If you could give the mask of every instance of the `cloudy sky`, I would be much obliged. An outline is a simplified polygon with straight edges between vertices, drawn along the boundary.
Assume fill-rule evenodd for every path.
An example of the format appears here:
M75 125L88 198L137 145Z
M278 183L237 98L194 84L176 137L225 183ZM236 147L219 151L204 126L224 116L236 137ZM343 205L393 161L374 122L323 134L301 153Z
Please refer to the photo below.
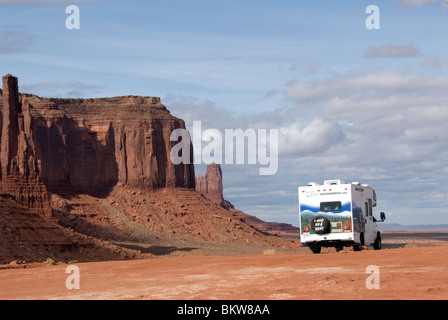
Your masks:
M268 221L278 221L298 225L297 187L312 181L322 183L326 179L367 182L375 187L378 197L376 212L385 211L390 223L413 224L431 224L448 223L445 186L448 170L448 1L428 0L325 1L271 0L178 0L128 1L0 0L0 73L18 76L20 91L55 97L98 97L128 95L159 96L173 115L184 119L190 131L194 121L201 121L202 130L215 129L224 134L224 129L278 129L278 172L273 176L259 176L259 165L223 165L225 197L239 209ZM76 4L80 10L80 29L66 29L66 6ZM373 3L379 8L379 29L366 29L366 8ZM197 165L197 173L204 173L204 165Z

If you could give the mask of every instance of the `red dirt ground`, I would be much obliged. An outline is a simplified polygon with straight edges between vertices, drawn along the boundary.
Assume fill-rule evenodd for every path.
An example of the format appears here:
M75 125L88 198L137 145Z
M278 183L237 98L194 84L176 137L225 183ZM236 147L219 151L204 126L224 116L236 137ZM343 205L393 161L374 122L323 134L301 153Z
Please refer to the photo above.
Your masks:
M0 270L0 299L192 299L255 299L259 300L296 299L448 299L448 246L434 246L432 247L410 247L378 250L329 252L317 255L309 254L265 254L218 256L199 256L192 253L181 257L168 257L139 260L76 263L80 273L80 289L67 290L65 282L70 275L66 273L67 264L53 265L36 264L27 267ZM366 289L366 281L370 274L366 273L366 268L372 264L379 268L379 289Z

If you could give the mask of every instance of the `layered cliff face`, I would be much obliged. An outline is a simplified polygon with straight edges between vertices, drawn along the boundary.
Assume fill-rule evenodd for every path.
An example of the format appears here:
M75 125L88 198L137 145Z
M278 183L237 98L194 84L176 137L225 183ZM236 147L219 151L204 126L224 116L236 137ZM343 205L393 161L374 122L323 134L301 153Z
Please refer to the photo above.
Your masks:
M42 179L49 189L72 188L76 191L84 193L101 192L105 186L112 186L118 183L152 189L168 187L177 187L194 188L194 166L187 164L174 165L170 160L170 151L174 143L170 141L170 134L174 129L185 128L184 121L172 116L160 102L159 98L130 96L122 97L94 99L53 99L43 100L34 96L25 98L25 104L32 105L39 157L42 161Z
M1 187L3 191L14 196L18 202L47 215L51 215L51 210L48 204L47 190L56 193L74 193L99 194L107 192L117 183L147 189L154 189L170 187L194 188L194 164L174 165L170 160L170 151L175 142L170 142L170 134L174 129L185 128L184 121L171 115L158 98L134 96L94 99L67 99L41 98L34 95L19 94L17 78L10 75L3 76L1 136Z
M2 191L13 196L18 202L26 206L35 210L45 216L52 216L52 211L49 205L48 196L46 187L42 182L39 172L39 161L36 157L33 140L31 138L31 132L29 110L22 110L22 106L19 102L18 82L17 78L8 74L2 78L3 85L2 100L2 112L1 149L0 159L1 165L0 187Z

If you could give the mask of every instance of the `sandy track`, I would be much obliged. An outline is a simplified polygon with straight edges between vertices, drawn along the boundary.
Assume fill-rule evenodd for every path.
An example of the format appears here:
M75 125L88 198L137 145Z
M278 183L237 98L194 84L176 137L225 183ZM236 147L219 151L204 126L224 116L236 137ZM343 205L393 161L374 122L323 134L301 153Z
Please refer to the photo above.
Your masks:
M67 265L46 266L33 268L0 270L0 299L448 299L448 246L393 249L374 251L326 253L318 255L306 254L241 255L231 256L190 256L171 258L160 258L145 260L80 263L76 264L80 272L80 289L68 290L65 285L67 277L66 270ZM366 268L370 265L379 266L379 276L380 289L366 289Z

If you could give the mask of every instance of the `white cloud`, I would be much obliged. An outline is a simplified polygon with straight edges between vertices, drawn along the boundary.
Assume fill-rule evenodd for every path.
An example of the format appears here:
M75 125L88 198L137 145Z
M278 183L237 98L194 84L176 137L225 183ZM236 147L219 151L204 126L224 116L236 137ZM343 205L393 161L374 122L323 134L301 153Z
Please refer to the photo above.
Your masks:
M22 51L27 47L31 45L32 41L30 36L25 34L14 31L0 31L0 54L10 54Z
M424 61L423 63L423 67L437 70L445 68L448 66L448 60L435 56L427 56ZM447 11L448 9L448 5L447 6ZM446 0L447 2L448 3L448 0Z
M401 93L405 92L407 96L411 95L414 96L423 92L430 92L442 90L448 86L448 78L444 77L424 77L387 69L368 69L364 70L357 70L351 71L345 74L326 79L306 82L298 82L290 83L285 89L284 93L286 98L298 102L323 101L326 99L339 99L348 98L352 99L359 96L364 96L368 95L373 97L369 101L374 102L375 98L382 97L381 103L386 99L394 99L397 93ZM401 96L400 99L406 98Z
M408 8L423 7L421 6L431 5L435 3L437 1L435 0L399 0L402 5Z
M373 47L369 47L365 52L363 57L371 59L380 58L397 58L410 57L414 57L418 55L418 50L412 45L395 45L390 44L381 46Z
M446 12L447 10L448 12L448 0L444 0L441 6L441 9Z
M374 184L383 194L384 201L392 203L397 196L395 189L400 191L399 211L404 219L407 206L427 206L436 213L442 205L435 194L431 203L418 201L406 202L414 198L418 189L444 185L444 178L440 173L446 171L448 160L448 129L446 125L448 118L448 77L436 76L429 77L413 75L407 72L379 69L372 69L360 71L353 71L343 75L317 81L304 82L291 84L285 89L285 95L299 106L313 111L314 117L309 127L289 131L294 136L290 140L302 145L309 152L300 152L298 147L296 154L288 154L288 158L279 163L288 167L297 176L311 181L332 178L340 178L347 181L361 180ZM311 141L315 140L314 146L321 153L313 153L311 147L307 145L307 138Z
M408 84L408 91L402 85L399 90L384 92L380 86L370 88L376 94L368 93L368 87L360 87L358 92L352 92L350 87L345 89L346 93L344 98L337 98L323 97L324 101L318 101L322 104L321 114L326 122L343 122L351 124L343 126L343 131L348 143L339 146L339 152L353 155L353 159L359 164L357 172L363 171L363 166L384 168L390 171L391 177L394 172L406 172L406 168L419 170L421 162L428 160L428 155L435 154L442 158L447 156L443 150L447 150L448 144L443 137L448 135L446 124L448 120L448 112L447 108L448 94L444 92L448 84L448 79L432 79L415 78L413 82L409 80L414 77L407 75L401 75L403 84ZM418 89L415 83L421 83L422 88ZM342 87L338 95L345 95ZM442 81L446 82L444 86L440 85ZM433 83L432 90L428 88ZM395 75L400 77L400 73Z
M398 0L400 4L406 8L417 8L426 6L430 6L434 5L440 1L437 0ZM448 11L448 0L441 0L441 4L440 7L442 11Z
M344 140L344 135L340 126L334 123L322 120L318 117L310 122L307 126L303 126L299 123L295 122L288 126L280 128L279 145L279 154L283 157L291 157L309 156L310 154L323 153Z
M325 69L323 65L320 63L316 62L304 63L306 62L303 62L299 63L290 63L289 68L290 71L296 71L305 74L305 75L309 75L317 73L323 69Z
M51 88L52 93L52 97L60 97L69 98L67 97L75 98L86 97L93 94L96 94L100 91L106 87L103 86L90 84L78 81L53 81L49 82L41 82L33 84L25 85L20 85L20 91L23 92L39 95L49 90L47 88Z
M293 108L277 108L268 112L248 113L231 111L231 109L220 106L209 100L200 99L193 96L187 96L179 94L170 93L161 99L174 116L178 116L185 120L186 126L191 126L194 121L201 121L203 129L213 128L223 131L226 129L235 129L239 128L243 129L250 128L256 129L260 128L262 129L279 128L284 125L293 121L297 113Z

